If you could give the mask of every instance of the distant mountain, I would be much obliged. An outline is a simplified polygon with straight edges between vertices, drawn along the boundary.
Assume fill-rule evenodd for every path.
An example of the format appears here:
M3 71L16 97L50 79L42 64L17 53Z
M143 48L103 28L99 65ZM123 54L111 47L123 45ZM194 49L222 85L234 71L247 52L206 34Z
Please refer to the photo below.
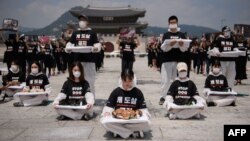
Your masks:
M49 25L43 28L39 29L32 30L28 30L28 28L24 30L25 34L29 34L46 35L54 35L58 37L60 36L62 28L66 26L68 22L76 22L77 20L76 18L71 15L69 11L68 11L63 14L57 19ZM200 37L204 32L207 33L217 32L216 30L206 27L190 25L180 25L181 31L183 32L187 32L188 36L195 36ZM158 35L166 32L167 30L167 28L161 27L154 27L148 26L148 28L144 30L144 34L145 33L149 35ZM82 8L80 7L75 7L71 9Z
M70 14L69 11L68 11L63 14L56 20L49 25L43 28L38 29L31 31L26 32L25 34L30 34L30 35L34 34L41 35L54 35L58 37L60 36L62 28L67 26L68 21L69 22L74 22L78 20Z
M25 33L28 32L35 30L36 30L36 28L32 28L19 26L18 29L21 33Z

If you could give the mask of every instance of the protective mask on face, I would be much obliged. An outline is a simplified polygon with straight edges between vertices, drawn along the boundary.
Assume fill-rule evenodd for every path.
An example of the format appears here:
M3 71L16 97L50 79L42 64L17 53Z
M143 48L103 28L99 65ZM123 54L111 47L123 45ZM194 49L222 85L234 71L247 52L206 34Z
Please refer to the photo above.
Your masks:
M79 78L81 74L81 72L79 71L73 71L73 74L75 78Z
M33 74L37 74L38 72L38 68L32 68L31 71Z
M79 21L79 26L82 30L83 29L87 27L87 23L84 21Z
M179 78L186 78L187 74L187 71L181 71L183 72L179 72Z
M178 25L177 27L177 24L169 24L169 29L177 29Z
M11 65L11 67L12 71L16 72L18 70L18 66L16 65Z
M214 68L212 69L214 74L218 74L220 72L220 68Z
M231 32L229 31L225 32L224 31L224 36L229 38L231 36Z

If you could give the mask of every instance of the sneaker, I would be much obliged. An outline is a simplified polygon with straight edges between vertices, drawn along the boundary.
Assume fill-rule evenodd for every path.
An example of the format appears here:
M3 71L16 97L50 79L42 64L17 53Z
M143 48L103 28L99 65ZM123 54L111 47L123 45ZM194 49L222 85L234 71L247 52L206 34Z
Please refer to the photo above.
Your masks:
M163 104L165 101L165 99L161 97L159 103L159 105L163 105Z
M59 120L65 120L67 118L63 115L58 116L56 119Z
M172 120L176 119L177 118L176 114L170 113L169 115L169 119Z
M84 114L82 118L82 119L87 121L91 119L90 115L86 114Z
M13 106L16 107L23 107L24 106L23 103L19 102L17 102L13 103Z
M215 103L213 102L207 102L207 106L210 107L211 106L215 106Z
M136 130L135 133L134 131L132 135L133 137L134 138L140 137L139 136L139 134Z

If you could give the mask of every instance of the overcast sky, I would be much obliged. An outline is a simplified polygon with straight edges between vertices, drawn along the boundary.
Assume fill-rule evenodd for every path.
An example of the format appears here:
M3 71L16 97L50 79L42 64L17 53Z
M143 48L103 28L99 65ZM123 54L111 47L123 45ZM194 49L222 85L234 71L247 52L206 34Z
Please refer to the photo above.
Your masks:
M250 0L0 0L0 22L5 18L11 18L18 19L21 26L26 27L33 27L38 28L43 27L48 25L61 16L65 12L71 8L75 6L81 6L85 7L88 5L102 7L109 7L111 6L118 7L130 5L136 8L141 8L146 10L146 16L138 20L143 21L147 21L150 26L155 26L166 27L167 23L168 17L174 14L179 17L179 24L187 24L191 25L204 26L220 30L222 25L229 25L232 29L234 24L250 24Z

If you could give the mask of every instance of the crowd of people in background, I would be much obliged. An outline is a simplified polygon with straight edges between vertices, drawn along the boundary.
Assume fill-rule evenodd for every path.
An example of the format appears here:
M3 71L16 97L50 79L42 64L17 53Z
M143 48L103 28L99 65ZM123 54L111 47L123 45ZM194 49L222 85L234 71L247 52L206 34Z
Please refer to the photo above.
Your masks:
M205 33L200 37L189 37L192 41L190 45L189 52L191 63L189 63L189 69L198 75L200 74L204 76L208 76L208 75L211 71L212 60L209 56L208 51L215 46L215 40L223 33L217 32L219 33L209 34L205 34ZM234 85L238 85L242 84L241 80L247 79L246 70L247 60L249 60L248 54L247 51L250 50L250 39L248 39L241 35L237 35L232 32L232 37L235 41L235 45L238 49L242 51L246 51L246 56L241 56L236 59L235 63L235 67L236 73ZM150 36L147 41L146 50L148 54L148 66L151 68L160 72L161 71L162 59L163 52L161 48L163 34L158 35L160 36Z

